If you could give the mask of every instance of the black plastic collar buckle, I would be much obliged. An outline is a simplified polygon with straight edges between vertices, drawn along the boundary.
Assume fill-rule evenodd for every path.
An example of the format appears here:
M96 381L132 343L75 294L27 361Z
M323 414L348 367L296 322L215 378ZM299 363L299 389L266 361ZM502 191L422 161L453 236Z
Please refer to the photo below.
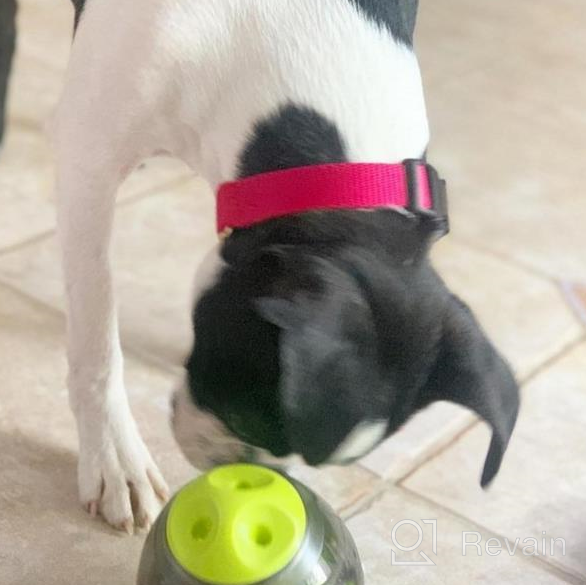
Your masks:
M406 172L408 184L409 202L407 210L414 215L431 224L433 231L437 233L440 238L449 233L450 229L449 222L447 192L446 181L441 179L436 169L423 160L417 159L408 159L403 162ZM423 190L421 185L418 170L421 166L425 166L429 183L429 187L432 200L432 205L431 209L426 209L422 207Z

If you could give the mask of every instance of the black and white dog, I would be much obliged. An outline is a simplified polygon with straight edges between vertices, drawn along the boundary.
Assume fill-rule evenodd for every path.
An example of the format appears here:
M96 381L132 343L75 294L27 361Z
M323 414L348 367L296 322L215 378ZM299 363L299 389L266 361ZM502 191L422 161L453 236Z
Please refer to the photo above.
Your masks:
M162 151L183 159L217 189L226 182L318 165L361 163L395 163L424 157L428 141L428 126L419 67L412 46L418 0L86 0L76 0L77 26L67 78L52 132L57 160L58 227L62 245L68 304L69 391L80 437L79 482L81 501L92 514L100 513L110 524L127 530L151 522L168 490L138 431L126 397L110 260L110 240L117 186L142 159ZM211 252L198 277L199 290L192 313L196 340L186 366L185 391L178 391L174 400L176 434L199 468L234 460L268 461L298 455L311 464L348 463L366 454L418 411L434 401L449 400L473 409L493 427L493 437L481 482L486 486L497 473L517 417L519 395L510 369L488 341L467 307L450 293L430 265L427 254L440 226L424 214L387 207L363 209L349 207L284 215L234 230ZM2 47L11 47L13 30L6 22Z

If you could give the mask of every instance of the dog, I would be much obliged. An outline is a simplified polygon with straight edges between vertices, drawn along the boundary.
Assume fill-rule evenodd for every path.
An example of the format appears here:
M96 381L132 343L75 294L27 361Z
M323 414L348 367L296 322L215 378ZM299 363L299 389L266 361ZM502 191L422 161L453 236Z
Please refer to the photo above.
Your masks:
M125 531L151 524L169 492L141 437L126 398L110 257L110 241L117 185L145 158L162 152L179 158L208 180L218 194L220 240L199 270L193 313L194 345L185 367L185 379L173 398L173 422L179 442L199 469L234 461L280 462L296 456L313 466L352 463L372 450L417 412L435 401L451 401L473 410L492 427L493 434L481 481L487 487L498 471L517 418L520 394L511 369L487 338L467 306L452 294L430 264L428 251L447 228L441 182L425 159L429 133L420 69L413 48L418 0L141 0L75 0L76 25L69 68L51 131L56 156L58 221L67 297L70 403L79 427L79 486L81 502L90 513ZM395 189L412 197L429 196L429 207L371 203ZM10 26L3 46L12 45Z

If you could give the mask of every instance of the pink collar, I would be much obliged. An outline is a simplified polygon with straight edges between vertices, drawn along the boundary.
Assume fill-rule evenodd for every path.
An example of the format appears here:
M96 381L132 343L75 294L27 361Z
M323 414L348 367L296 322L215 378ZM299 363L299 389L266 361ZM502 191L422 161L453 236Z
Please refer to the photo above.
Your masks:
M440 179L435 169L421 160L407 160L400 164L354 163L329 164L303 167L265 173L220 185L217 195L217 232L224 236L235 229L248 227L275 218L312 211L343 209L353 209L398 208L442 222L442 231L447 233L447 211L445 189L445 182Z

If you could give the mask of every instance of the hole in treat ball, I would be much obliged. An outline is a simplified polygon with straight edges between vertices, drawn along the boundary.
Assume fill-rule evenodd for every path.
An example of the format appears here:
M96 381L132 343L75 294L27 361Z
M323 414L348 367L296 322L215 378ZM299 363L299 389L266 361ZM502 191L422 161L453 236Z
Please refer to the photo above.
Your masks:
M199 518L193 525L192 534L193 538L197 541L202 541L208 538L213 528L213 524L211 518L207 517Z
M272 542L273 536L269 528L262 525L258 525L253 531L253 539L256 544L261 547L265 547L269 546Z
M236 489L242 491L250 490L254 488L251 482L244 480L242 480L236 484Z

